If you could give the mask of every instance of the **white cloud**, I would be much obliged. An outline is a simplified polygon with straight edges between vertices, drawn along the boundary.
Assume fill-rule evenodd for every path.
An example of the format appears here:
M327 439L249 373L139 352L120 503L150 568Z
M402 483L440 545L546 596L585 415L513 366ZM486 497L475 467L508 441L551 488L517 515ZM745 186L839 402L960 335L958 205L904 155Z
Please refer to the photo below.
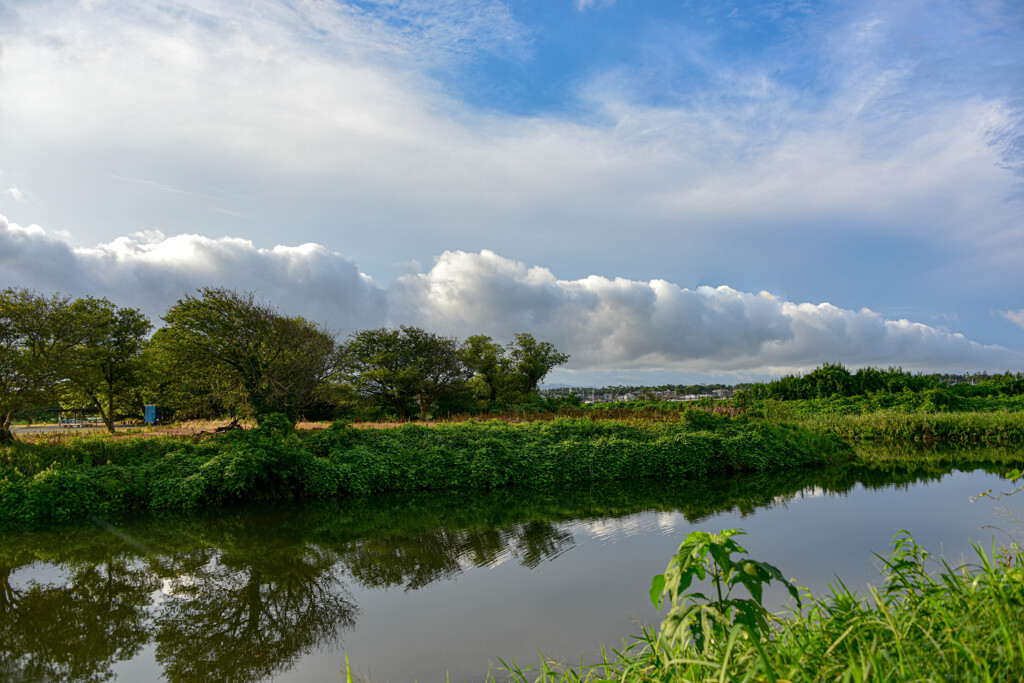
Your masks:
M904 320L887 320L867 309L849 310L828 304L794 303L781 300L767 292L747 293L725 286L690 289L662 280L641 281L593 276L577 280L559 280L547 268L531 267L484 250L480 253L444 252L428 272L402 276L391 289L396 313L425 326L463 335L482 332L506 340L516 331L528 330L574 355L570 368L603 369L657 369L708 372L773 372L810 369L826 361L838 360L850 365L901 365L910 370L1020 367L1024 362L1022 352L997 346L985 346L931 326Z
M487 244L505 253L524 238L541 245L550 234L579 243L584 256L596 254L580 237L597 231L617 249L631 244L622 227L679 245L744 238L772 230L806 242L820 234L869 232L893 239L921 239L978 260L978 267L1007 274L1000 245L1024 243L1019 209L1003 200L1014 190L1015 174L1001 164L1018 111L998 97L941 98L898 109L885 103L904 91L915 63L876 63L877 21L837 34L828 45L836 67L828 98L811 104L768 71L721 65L695 50L691 56L713 87L701 88L690 101L655 105L631 87L639 74L625 67L570 86L582 95L573 112L518 115L475 109L435 77L472 53L529 55L530 35L500 2L373 2L355 6L318 0L297 3L173 0L164 3L98 4L87 10L47 1L19 6L22 29L5 41L0 96L4 100L5 162L35 171L67 168L67 176L33 192L45 207L76 206L98 241L159 221L169 233L197 223L214 226L210 212L247 219L232 226L267 241L299 205L304 219L291 226L305 238L324 243L339 223L360 228L365 253L381 253L399 243L409 249L396 258L425 257L436 243L477 249L481 224L489 226ZM152 179L120 189L129 201L111 202L110 176ZM737 270L758 263L751 255L736 254ZM70 224L72 215L60 215L47 224Z
M1024 329L1024 309L1013 311L1015 310L999 311L999 314L1006 319L1018 326Z
M191 234L166 236L158 231L137 234L88 248L72 246L68 234L52 236L38 226L21 227L0 216L0 283L80 295L106 296L120 305L138 307L155 320L176 300L202 286L221 286L255 291L284 311L302 314L344 333L382 323L387 313L385 293L358 266L320 245L306 244L295 247L257 248L251 241L238 238L212 238Z
M3 193L11 197L18 202L24 202L26 198L25 192L16 186L12 186Z
M206 285L254 289L285 312L318 320L343 333L383 324L412 324L463 337L481 332L505 341L518 331L528 331L572 355L569 371L680 371L710 373L770 373L810 369L825 361L841 361L851 366L899 364L908 369L1000 370L1024 365L1024 353L1003 347L982 345L932 326L901 320L887 320L867 309L856 311L830 305L786 302L766 292L748 293L725 286L688 289L664 280L641 281L594 276L573 280L558 279L549 269L504 258L492 252L444 251L429 270L407 273L383 288L342 255L315 244L258 248L248 240L227 237L215 239L193 234L168 236L156 231L128 236L90 248L72 247L68 237L53 236L38 226L21 227L0 216L0 285L22 285L50 291L107 296L119 304L140 307L155 318L183 294Z
M583 12L598 6L609 6L614 4L615 0L574 0L575 9L579 12Z

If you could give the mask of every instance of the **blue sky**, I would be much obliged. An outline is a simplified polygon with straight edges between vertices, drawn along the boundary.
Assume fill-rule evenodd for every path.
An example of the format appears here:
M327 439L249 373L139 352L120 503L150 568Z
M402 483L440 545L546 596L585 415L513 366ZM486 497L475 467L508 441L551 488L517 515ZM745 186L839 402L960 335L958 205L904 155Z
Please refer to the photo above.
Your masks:
M552 339L574 357L559 381L644 381L758 377L814 367L824 361L931 369L1024 370L1024 165L1024 7L1016 2L642 2L638 0L493 1L173 0L135 4L101 0L0 0L0 283L108 297L156 316L185 291L211 283L257 290L284 310L310 315L344 334L365 325L414 323L461 336L480 331L502 339L521 328Z

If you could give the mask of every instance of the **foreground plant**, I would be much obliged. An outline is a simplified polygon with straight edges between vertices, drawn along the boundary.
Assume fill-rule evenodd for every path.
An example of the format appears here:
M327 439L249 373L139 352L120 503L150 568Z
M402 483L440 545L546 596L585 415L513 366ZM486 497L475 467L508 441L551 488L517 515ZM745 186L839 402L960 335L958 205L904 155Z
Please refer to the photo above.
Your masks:
M872 589L864 600L838 580L823 597L807 593L782 617L769 614L763 604L763 586L774 580L783 581L781 572L771 565L741 556L747 552L732 539L743 532L732 528L715 535L696 531L687 537L665 571L652 581L651 599L658 608L667 596L670 608L657 631L647 626L633 644L610 655L603 651L601 663L560 672L544 663L535 680L547 682L815 681L994 681L1019 680L1024 666L1024 556L1017 546L988 552L974 544L978 562L953 568L944 561L936 561L904 530L895 537L892 557L882 559L882 588ZM710 598L699 592L686 592L694 580L709 577L714 591ZM512 680L528 682L531 670L512 665L510 672ZM751 597L733 598L732 590L743 585ZM797 599L796 586L785 584L791 595Z

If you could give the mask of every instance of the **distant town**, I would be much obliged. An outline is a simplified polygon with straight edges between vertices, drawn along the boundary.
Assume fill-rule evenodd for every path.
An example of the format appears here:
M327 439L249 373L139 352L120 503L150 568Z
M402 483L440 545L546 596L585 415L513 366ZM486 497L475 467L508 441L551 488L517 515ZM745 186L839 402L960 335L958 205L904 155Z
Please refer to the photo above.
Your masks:
M547 397L560 398L576 395L586 404L610 403L620 401L645 400L676 401L696 401L700 399L729 399L735 391L749 387L749 384L731 385L715 384L707 385L690 385L632 386L626 385L608 386L599 388L587 387L551 386L541 388L541 394Z
M540 392L544 397L561 398L576 395L586 404L594 404L638 400L685 401L696 401L702 399L724 399L731 398L735 392L749 389L753 383L741 383L736 385L714 384L668 384L655 386L633 385L617 385L600 387L570 386L561 384L541 385ZM996 375L985 372L975 373L917 373L921 375L933 377L948 386L964 383L972 384L992 378Z

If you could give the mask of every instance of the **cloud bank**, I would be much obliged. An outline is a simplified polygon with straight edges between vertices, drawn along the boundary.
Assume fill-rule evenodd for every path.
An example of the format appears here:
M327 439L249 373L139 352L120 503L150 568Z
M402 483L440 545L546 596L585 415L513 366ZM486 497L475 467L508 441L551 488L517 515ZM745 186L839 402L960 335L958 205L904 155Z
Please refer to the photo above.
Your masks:
M252 289L284 311L314 319L343 334L378 325L413 324L462 337L480 332L505 341L518 331L528 331L572 355L568 372L643 371L769 374L810 369L825 361L926 370L1001 370L1024 367L1024 352L1004 347L981 344L939 328L906 320L888 320L868 309L850 310L823 303L793 303L764 292L743 292L727 286L687 288L661 279L647 281L593 276L572 280L559 279L548 269L505 258L487 249L479 252L445 251L430 268L411 271L387 285L378 284L349 259L318 244L262 249L245 239L152 233L129 236L88 248L71 246L69 234L51 234L37 226L22 227L0 216L0 286L17 285L72 294L106 296L121 305L140 307L155 319L183 294L205 285Z
M160 315L179 298L204 286L219 286L256 291L283 311L320 321L344 333L381 323L387 308L386 293L353 263L317 244L259 249L249 240L227 237L216 239L193 234L166 236L159 232L140 233L88 248L70 246L68 233L49 234L40 226L21 227L0 216L0 286L16 285L47 291L60 290L74 296L105 296L120 305L138 307L157 322Z

